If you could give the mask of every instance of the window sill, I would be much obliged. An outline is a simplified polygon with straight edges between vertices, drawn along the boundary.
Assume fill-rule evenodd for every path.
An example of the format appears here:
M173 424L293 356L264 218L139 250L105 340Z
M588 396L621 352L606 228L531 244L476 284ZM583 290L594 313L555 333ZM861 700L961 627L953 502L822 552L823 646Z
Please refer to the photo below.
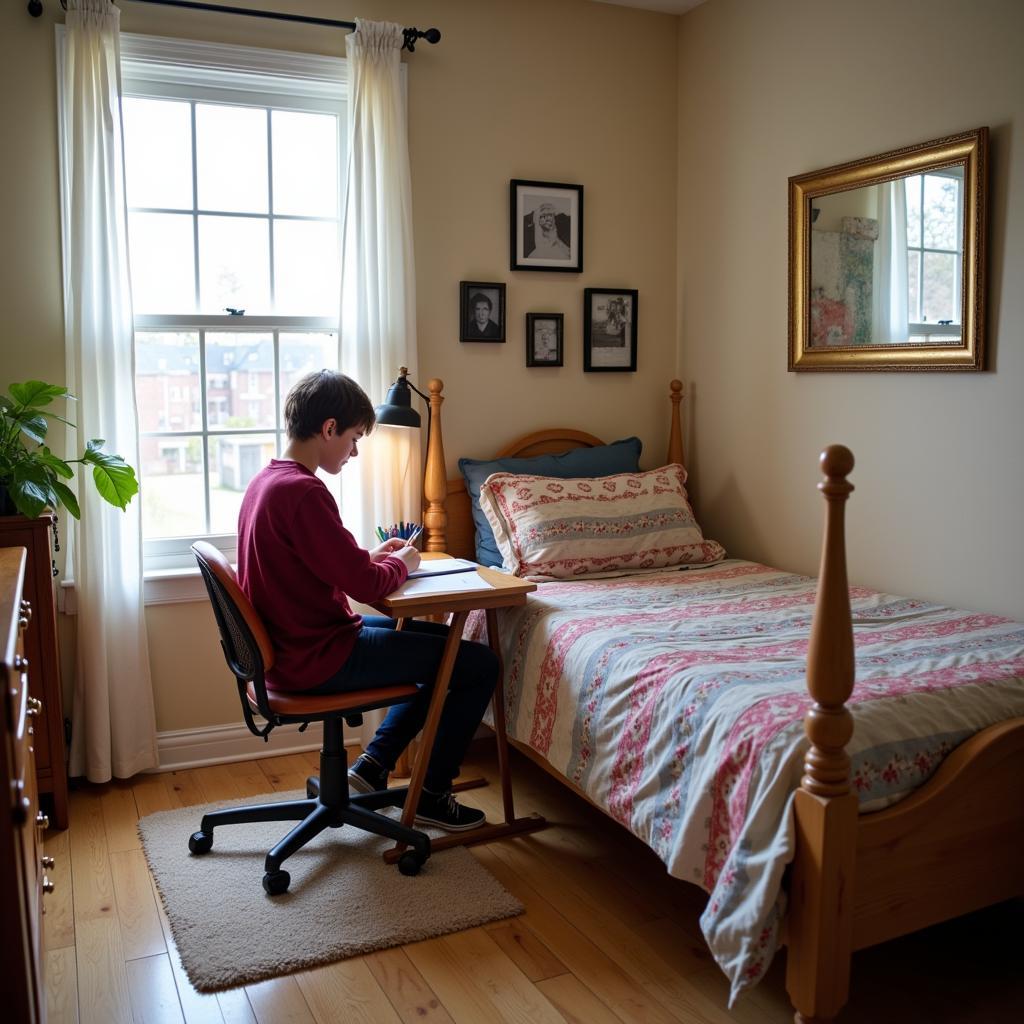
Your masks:
M197 567L146 572L144 576L144 602L145 606L178 603L206 602L209 598ZM60 583L58 594L58 610L67 615L75 615L77 611L77 595L74 580L66 579Z

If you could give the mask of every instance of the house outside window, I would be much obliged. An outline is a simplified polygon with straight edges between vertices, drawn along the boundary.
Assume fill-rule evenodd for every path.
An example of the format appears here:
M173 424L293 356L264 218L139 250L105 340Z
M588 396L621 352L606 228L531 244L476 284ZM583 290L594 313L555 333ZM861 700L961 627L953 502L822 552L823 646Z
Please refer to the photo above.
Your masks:
M254 474L284 448L283 403L289 387L308 371L339 366L341 168L345 133L345 60L150 37L122 35L123 102L130 253L135 320L136 388L140 435L141 506L147 571L195 566L189 548L195 538L209 539L234 558L237 517L245 487ZM338 499L339 478L324 477Z

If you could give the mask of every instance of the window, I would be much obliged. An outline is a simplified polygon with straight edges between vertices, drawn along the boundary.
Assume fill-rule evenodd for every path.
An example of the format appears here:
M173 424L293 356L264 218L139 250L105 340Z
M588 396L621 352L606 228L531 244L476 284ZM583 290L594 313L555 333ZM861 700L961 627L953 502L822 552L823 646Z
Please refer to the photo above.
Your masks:
M959 340L959 329L952 333L948 330L950 325L960 325L961 313L963 232L963 168L951 169L906 177L909 317L911 340L938 341L947 333L954 340Z
M345 62L339 59L122 35L123 106L130 252L135 323L136 386L140 436L141 507L147 571L195 565L188 548L196 537L208 538L233 558L237 517L245 488L252 476L284 447L283 402L290 385L309 370L338 367L341 177L345 106ZM324 477L338 498L338 477Z

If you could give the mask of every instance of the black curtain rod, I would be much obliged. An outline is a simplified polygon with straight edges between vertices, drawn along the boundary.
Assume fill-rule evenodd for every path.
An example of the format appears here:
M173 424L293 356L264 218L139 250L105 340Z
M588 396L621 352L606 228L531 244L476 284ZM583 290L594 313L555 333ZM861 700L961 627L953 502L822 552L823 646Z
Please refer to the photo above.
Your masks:
M353 22L321 18L309 16L205 3L194 0L133 0L131 2L150 3L189 9L288 21L354 30L357 25ZM423 31L413 28L403 28L404 41L403 48L414 52L416 40L423 39L432 44L439 42L441 35L440 30L433 28ZM41 0L29 0L28 11L34 18L42 15L43 7ZM66 12L67 8L66 0L61 0L61 6Z

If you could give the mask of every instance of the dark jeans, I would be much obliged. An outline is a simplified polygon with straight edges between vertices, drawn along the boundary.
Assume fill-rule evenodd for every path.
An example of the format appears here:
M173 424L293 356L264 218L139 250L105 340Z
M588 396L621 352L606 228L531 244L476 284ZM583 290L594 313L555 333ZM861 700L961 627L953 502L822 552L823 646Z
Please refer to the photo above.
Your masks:
M379 616L366 616L352 653L340 670L310 693L335 693L371 687L413 683L419 686L419 693L409 701L391 707L366 752L390 772L399 756L424 725L448 630L447 625L410 619L401 631L395 630L396 620ZM450 788L495 688L499 667L498 659L490 648L480 643L462 640L453 666L450 681L424 783L431 792L442 793Z

